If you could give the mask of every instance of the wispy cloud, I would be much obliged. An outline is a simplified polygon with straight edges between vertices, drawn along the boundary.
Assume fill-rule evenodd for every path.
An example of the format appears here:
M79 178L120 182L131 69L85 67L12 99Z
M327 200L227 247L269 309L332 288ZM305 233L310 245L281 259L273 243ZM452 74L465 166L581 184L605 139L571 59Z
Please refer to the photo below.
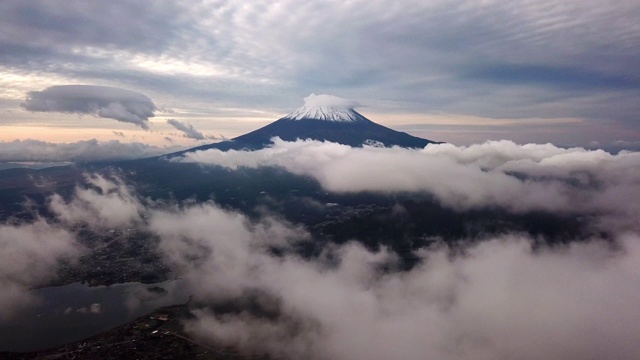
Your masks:
M201 132L194 128L192 124L184 122L179 121L174 119L167 119L167 123L184 134L185 137L197 140L218 139L214 136L209 136L205 135Z

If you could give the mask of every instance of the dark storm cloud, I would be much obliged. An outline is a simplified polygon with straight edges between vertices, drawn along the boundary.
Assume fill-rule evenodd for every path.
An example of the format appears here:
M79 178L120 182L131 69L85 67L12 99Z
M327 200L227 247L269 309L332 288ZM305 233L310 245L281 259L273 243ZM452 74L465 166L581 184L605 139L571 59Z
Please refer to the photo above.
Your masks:
M120 121L134 124L148 130L148 118L153 117L156 107L148 97L140 93L113 87L86 85L61 85L47 88L41 91L33 91L28 93L27 98L21 106L28 111L41 112L59 112L94 115L98 117L114 119Z

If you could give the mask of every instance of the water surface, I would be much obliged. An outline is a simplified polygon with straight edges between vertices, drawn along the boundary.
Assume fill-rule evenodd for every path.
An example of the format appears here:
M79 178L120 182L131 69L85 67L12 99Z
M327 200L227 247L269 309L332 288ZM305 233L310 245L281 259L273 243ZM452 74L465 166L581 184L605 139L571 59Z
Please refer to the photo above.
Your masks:
M0 351L30 351L55 347L86 338L107 330L127 323L136 318L151 312L158 307L182 303L188 300L189 294L182 291L182 282L178 280L154 284L127 283L109 286L91 287L79 283L33 290L40 299L40 305L29 309L10 322L0 323ZM148 291L153 287L160 287L167 291Z

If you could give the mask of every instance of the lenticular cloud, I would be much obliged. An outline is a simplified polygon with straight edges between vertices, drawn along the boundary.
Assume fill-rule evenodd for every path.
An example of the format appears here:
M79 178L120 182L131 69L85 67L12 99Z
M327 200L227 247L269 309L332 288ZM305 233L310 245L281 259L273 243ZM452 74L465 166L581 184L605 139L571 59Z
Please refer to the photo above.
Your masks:
M157 106L146 96L138 92L112 87L88 85L60 85L49 87L41 91L35 91L29 92L26 101L20 105L28 111L41 112L58 112L95 115L94 116L113 119L123 122L131 123L144 129L148 129L149 118L153 116Z
M339 97L334 95L322 94L317 95L313 93L308 96L304 98L305 105L304 106L308 108L324 107L333 108L337 108L348 109L356 107L359 105L356 101Z

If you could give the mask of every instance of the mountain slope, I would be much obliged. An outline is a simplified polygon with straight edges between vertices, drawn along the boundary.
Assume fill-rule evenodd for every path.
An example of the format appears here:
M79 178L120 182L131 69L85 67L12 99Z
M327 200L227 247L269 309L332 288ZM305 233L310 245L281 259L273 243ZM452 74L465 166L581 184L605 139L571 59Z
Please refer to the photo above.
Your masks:
M180 153L210 149L228 150L232 149L239 150L243 149L254 150L266 147L270 144L273 137L278 137L287 141L294 141L298 139L308 139L333 142L356 147L371 143L388 147L395 146L414 148L420 148L435 142L390 129L368 119L353 109L351 104L340 103L340 98L327 95L312 95L305 99L305 106L278 120L259 129L232 139L228 141L200 146Z

